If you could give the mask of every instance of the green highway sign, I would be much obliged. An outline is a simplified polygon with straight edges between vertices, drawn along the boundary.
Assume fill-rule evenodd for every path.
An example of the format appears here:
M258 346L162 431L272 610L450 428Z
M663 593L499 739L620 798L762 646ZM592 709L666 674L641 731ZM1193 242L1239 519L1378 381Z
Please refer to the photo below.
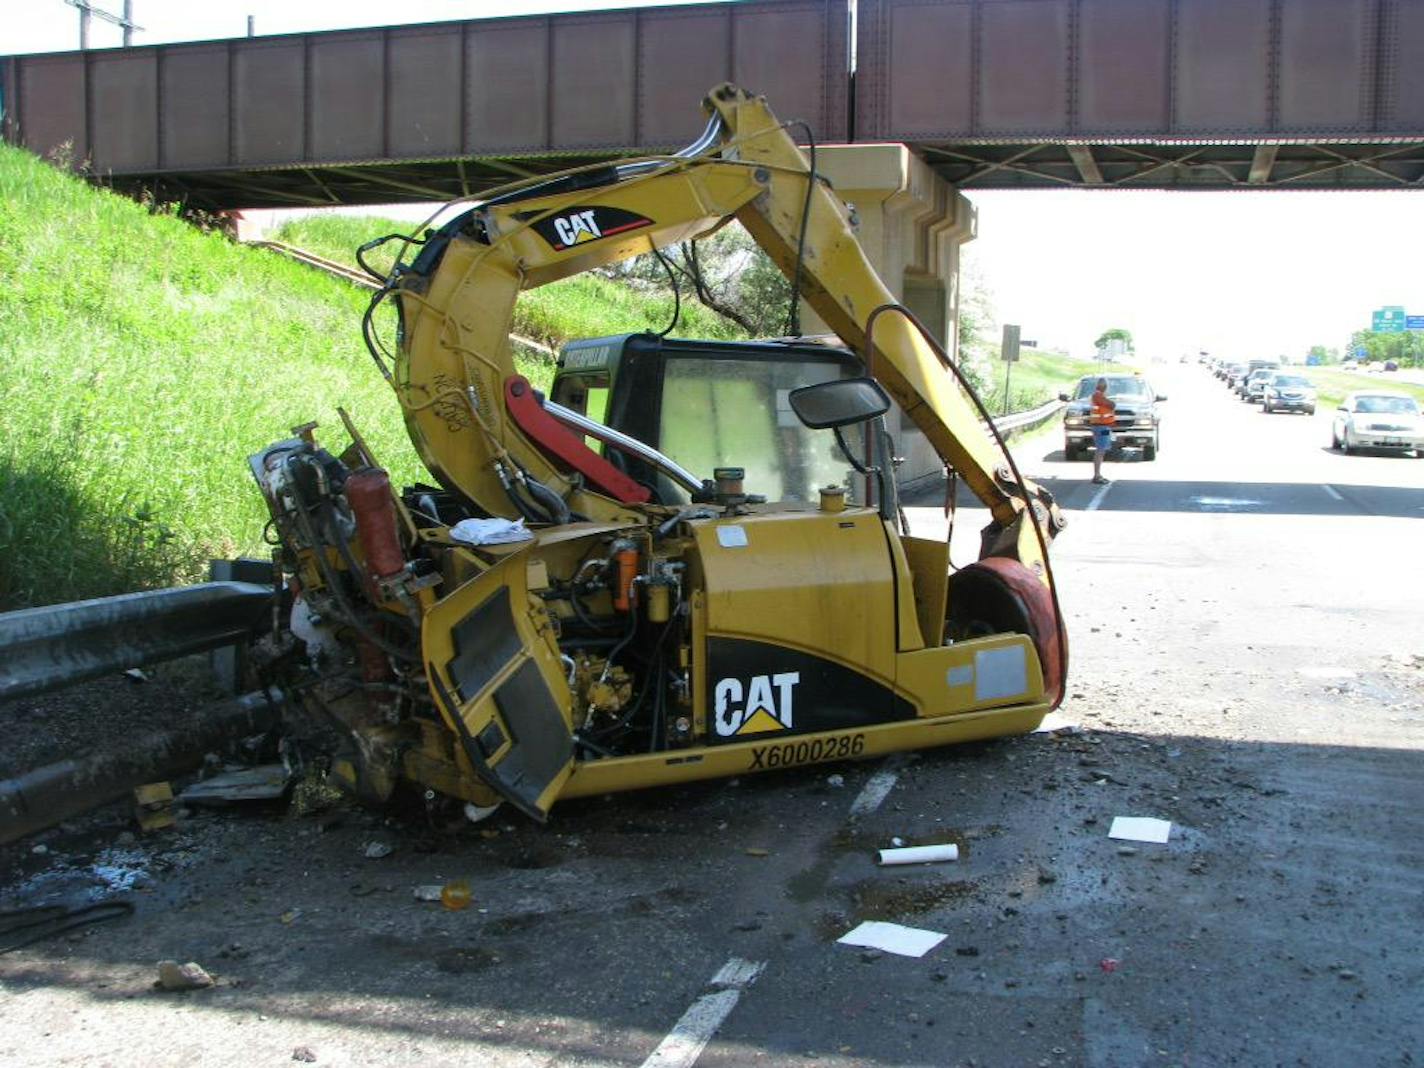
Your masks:
M1387 333L1404 332L1406 328L1406 315L1403 306L1387 306L1374 311L1372 317L1372 331L1378 333Z

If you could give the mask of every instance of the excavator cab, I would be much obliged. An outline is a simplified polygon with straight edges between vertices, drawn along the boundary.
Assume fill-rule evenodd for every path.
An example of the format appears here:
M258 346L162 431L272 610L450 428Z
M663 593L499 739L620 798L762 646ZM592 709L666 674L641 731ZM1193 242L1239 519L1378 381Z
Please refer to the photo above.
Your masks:
M640 332L574 341L563 347L551 392L553 402L649 445L693 472L708 473L733 465L744 470L746 492L786 505L814 504L826 486L842 487L849 505L878 504L878 481L857 471L830 429L810 429L794 414L788 397L795 388L863 375L862 361L843 347L812 341L714 341L671 338ZM689 504L690 491L642 459L588 438L607 460L652 491L655 502L674 506ZM879 419L846 429L843 436L863 467L891 470L891 442ZM894 486L887 480L891 502Z

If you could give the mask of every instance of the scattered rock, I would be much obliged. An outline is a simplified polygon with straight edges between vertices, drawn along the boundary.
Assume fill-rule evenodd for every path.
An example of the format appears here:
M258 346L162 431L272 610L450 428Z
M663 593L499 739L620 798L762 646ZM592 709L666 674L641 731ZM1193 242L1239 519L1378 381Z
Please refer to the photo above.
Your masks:
M826 781L829 786L839 789L844 787L845 781L843 776L839 774L833 774L828 776Z
M364 848L364 856L368 859L380 859L390 855L394 852L394 847L384 841L374 840L367 843Z
M182 991L200 989L213 986L214 982L212 978L201 966L194 962L189 962L181 965L173 960L159 961L157 987L167 991Z
M315 1063L317 1059L316 1053L309 1046L298 1046L293 1051L291 1060L307 1063Z
M860 959L862 963L873 963L879 960L883 955L882 951L874 949L864 949L860 954Z
M956 955L967 957L977 957L981 951L975 946L962 946L955 949Z
M31 848L32 854L39 855L45 855L49 853L49 847L44 844L38 844Z

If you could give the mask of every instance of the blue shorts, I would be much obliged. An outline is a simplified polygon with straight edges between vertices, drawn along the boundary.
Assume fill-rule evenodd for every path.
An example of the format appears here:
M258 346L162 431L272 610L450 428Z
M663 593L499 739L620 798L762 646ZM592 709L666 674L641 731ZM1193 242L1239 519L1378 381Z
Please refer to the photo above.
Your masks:
M1098 450L1110 450L1112 446L1112 432L1110 427L1104 426L1092 426L1094 448Z

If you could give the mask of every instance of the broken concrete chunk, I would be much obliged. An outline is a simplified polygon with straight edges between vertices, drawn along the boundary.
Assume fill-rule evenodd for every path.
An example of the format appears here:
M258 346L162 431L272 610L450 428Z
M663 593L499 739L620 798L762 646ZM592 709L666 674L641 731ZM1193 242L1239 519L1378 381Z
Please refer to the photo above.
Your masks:
M181 965L173 960L159 961L157 986L166 991L180 991L200 989L213 986L215 980L198 964L192 961Z

